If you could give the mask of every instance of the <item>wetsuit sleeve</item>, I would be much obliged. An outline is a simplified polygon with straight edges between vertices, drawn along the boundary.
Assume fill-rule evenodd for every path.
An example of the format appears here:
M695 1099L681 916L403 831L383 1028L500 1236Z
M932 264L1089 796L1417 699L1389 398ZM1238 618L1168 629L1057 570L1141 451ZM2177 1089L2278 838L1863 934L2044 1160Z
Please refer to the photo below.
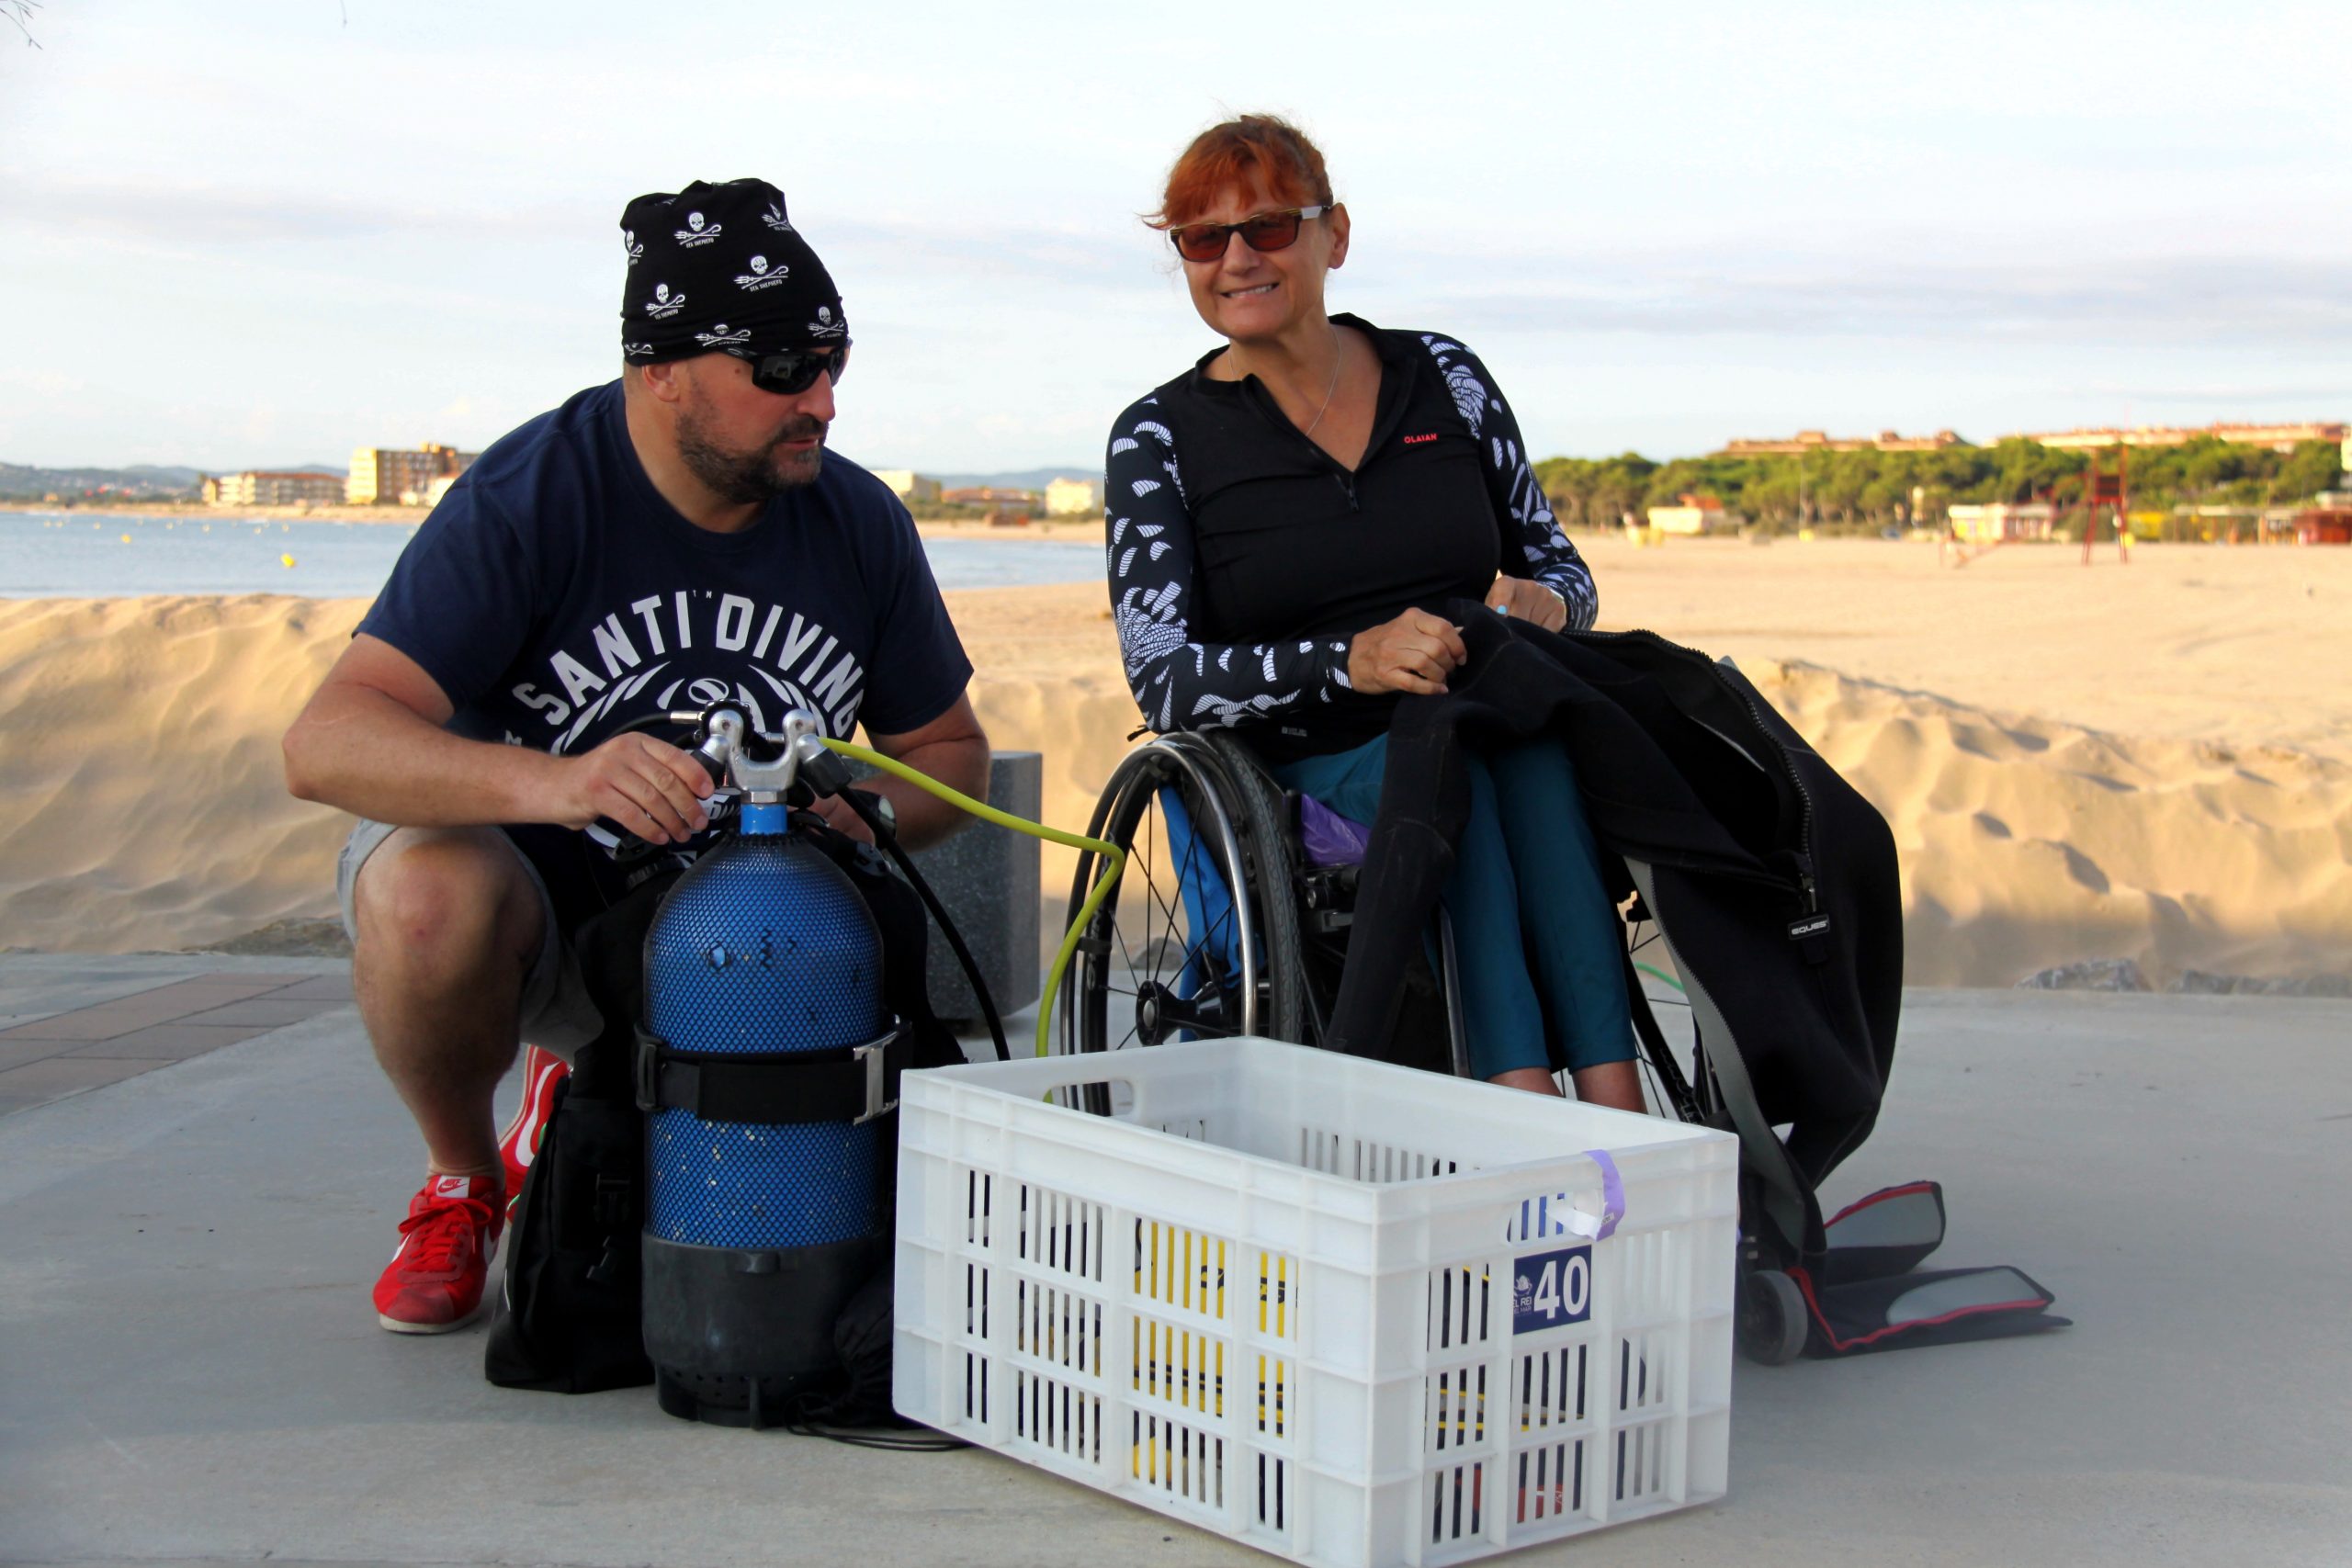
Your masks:
M1105 466L1107 577L1126 677L1148 727L1157 731L1200 730L1249 723L1331 701L1348 687L1346 641L1316 638L1250 645L1194 641L1189 621L1194 564L1192 521L1184 500L1172 434L1157 417L1156 400L1148 398L1128 409L1114 424Z
M1495 512L1503 524L1506 542L1518 545L1519 559L1514 561L1506 548L1503 572L1544 583L1561 595L1566 608L1568 629L1589 629L1597 619L1598 597L1591 573L1560 527L1533 473L1514 416L1484 365L1465 347L1440 336L1423 335L1422 342L1432 355L1458 411L1483 450L1482 472Z

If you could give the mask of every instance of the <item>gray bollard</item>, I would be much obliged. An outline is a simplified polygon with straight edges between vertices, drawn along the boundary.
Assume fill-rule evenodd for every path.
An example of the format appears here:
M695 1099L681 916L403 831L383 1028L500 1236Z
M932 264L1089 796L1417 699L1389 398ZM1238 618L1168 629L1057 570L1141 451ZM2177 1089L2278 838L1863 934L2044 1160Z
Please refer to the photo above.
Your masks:
M1038 1000L1039 993L1039 844L1035 838L977 819L944 842L910 856L956 924L1001 1016L1008 1017ZM1033 750L993 751L988 804L1030 821L1038 819L1042 807L1042 754ZM969 982L944 938L933 931L927 957L927 983L933 1009L945 1021L968 1023L982 1017Z

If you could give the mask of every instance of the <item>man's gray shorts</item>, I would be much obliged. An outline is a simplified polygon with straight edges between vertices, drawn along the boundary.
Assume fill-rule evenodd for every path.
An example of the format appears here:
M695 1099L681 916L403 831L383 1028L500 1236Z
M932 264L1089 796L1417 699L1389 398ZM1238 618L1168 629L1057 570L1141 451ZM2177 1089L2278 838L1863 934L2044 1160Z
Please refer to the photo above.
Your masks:
M498 836L523 868L539 900L545 935L539 952L526 977L520 1002L521 1038L569 1061L580 1047L601 1032L603 1019L586 988L571 945L563 938L547 886L538 869L503 832ZM355 891L359 869L398 828L361 818L350 834L338 859L337 889L345 931L356 942Z

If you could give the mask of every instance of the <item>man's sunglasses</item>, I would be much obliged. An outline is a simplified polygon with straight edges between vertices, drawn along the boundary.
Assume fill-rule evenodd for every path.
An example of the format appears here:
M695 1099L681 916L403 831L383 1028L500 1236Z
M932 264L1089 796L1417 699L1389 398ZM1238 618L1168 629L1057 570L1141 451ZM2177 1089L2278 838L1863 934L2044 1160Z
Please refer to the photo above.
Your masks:
M809 389L820 375L829 374L836 386L844 373L850 346L845 341L836 348L825 350L797 350L763 355L750 362L752 383L760 389L775 395L795 395Z
M1235 224L1198 223L1176 226L1166 232L1182 259L1204 263L1217 261L1227 252L1230 237L1238 232L1251 250L1264 254L1286 249L1297 240L1302 221L1319 217L1330 209L1329 206L1309 206L1255 214Z

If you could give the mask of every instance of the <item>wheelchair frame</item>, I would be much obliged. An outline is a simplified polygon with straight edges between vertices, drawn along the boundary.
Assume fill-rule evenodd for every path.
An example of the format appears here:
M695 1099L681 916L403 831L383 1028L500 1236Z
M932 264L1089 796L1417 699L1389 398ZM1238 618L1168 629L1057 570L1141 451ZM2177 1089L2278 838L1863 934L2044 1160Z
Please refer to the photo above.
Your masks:
M1157 1043L1175 1033L1261 1035L1319 1046L1324 1034L1324 1006L1308 968L1309 943L1351 923L1355 868L1305 865L1283 792L1247 747L1229 731L1173 732L1148 741L1122 758L1098 800L1087 835L1118 843L1130 853L1125 876L1142 880L1140 943L1129 943L1120 927L1119 898L1106 901L1080 939L1061 1002L1064 1052L1095 1051ZM1233 897L1228 926L1220 913L1201 931L1191 919L1172 968L1155 927L1177 930L1177 894L1158 887L1159 847L1148 824L1168 819L1162 792L1174 789L1191 821L1184 864L1165 867L1182 885L1188 874L1213 874ZM1471 1076L1452 923L1438 912L1438 985L1444 1008L1448 1058L1455 1076ZM1077 909L1100 873L1099 857L1081 852L1069 908ZM1136 1027L1115 1037L1109 998L1133 995ZM1195 917L1199 906L1185 889L1184 913Z

